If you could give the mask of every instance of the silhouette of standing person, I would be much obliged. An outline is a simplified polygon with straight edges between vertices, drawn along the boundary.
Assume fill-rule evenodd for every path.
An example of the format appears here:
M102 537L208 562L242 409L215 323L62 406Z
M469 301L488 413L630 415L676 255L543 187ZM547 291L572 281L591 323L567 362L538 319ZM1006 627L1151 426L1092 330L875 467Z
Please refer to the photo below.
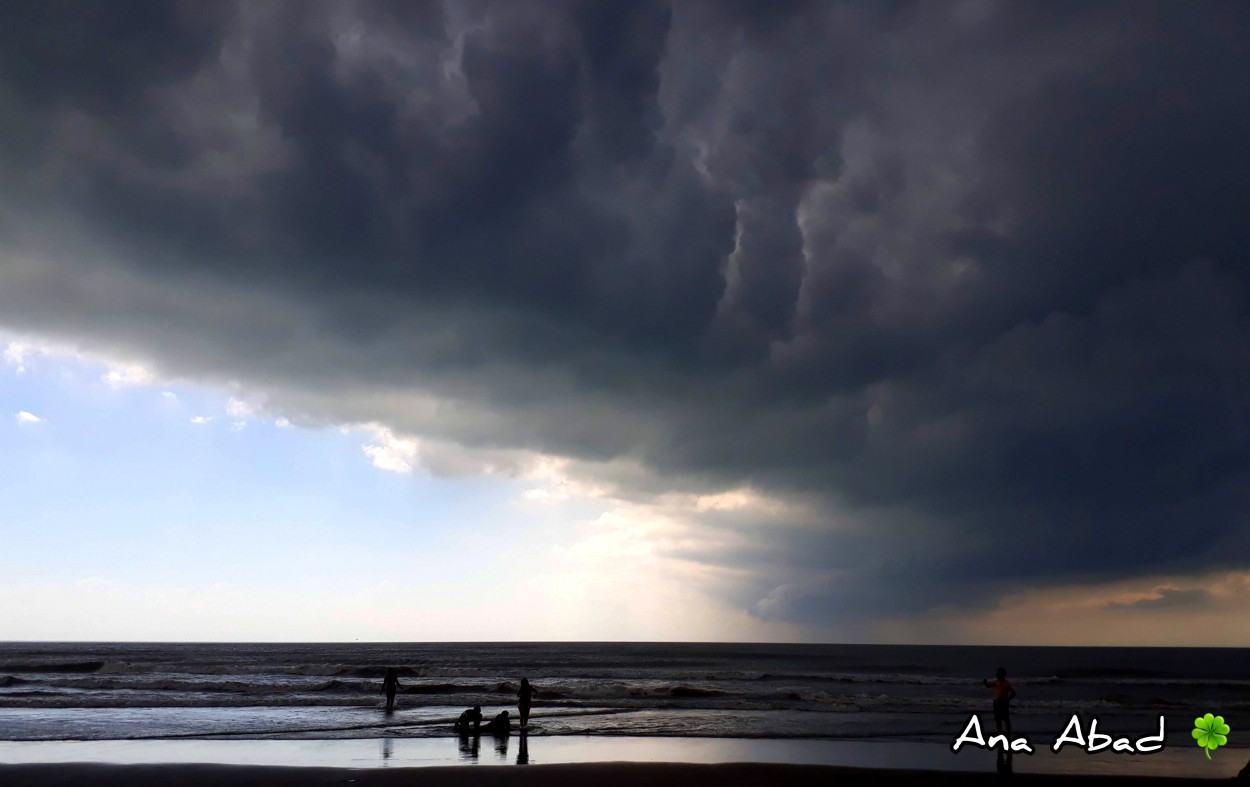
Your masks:
M994 690L993 701L993 715L998 733L1011 734L1011 725L1009 713L1009 703L1016 695L1014 688L1006 678L1006 669L1001 667L997 671L995 679L983 681L985 686Z
M529 683L527 678L522 678L518 694L519 700L520 724L521 729L526 729L528 725L528 720L532 702L532 697L537 693Z
M400 684L399 685L397 670L394 668L388 668L383 681L382 689L386 696L386 711L391 712L394 708L395 696Z

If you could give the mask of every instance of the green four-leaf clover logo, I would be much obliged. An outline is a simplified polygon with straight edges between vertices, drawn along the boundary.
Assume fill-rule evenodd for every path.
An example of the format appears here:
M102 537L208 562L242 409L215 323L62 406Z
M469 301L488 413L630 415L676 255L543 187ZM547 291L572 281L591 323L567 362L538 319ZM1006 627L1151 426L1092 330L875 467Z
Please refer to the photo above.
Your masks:
M1206 758L1211 759L1211 751L1227 743L1227 735L1230 731L1230 727L1225 723L1223 716L1214 716L1210 712L1194 720L1195 729L1191 733L1199 746L1205 748Z

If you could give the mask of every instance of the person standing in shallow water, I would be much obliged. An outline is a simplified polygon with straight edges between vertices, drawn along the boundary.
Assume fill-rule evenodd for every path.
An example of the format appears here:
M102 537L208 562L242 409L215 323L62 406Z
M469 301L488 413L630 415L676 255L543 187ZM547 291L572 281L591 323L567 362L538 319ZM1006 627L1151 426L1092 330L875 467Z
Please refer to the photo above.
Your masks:
M527 678L522 678L518 695L519 701L520 725L521 729L527 729L533 694L537 693L530 685Z
M394 709L395 696L399 686L397 671L395 668L388 668L383 683L383 691L386 696L386 709L388 712Z
M1011 725L1009 713L1009 703L1016 695L1014 688L1006 678L1006 668L999 667L996 674L996 679L983 681L985 686L994 690L993 699L993 713L997 730L1000 734L1005 731L1007 735L1011 735Z

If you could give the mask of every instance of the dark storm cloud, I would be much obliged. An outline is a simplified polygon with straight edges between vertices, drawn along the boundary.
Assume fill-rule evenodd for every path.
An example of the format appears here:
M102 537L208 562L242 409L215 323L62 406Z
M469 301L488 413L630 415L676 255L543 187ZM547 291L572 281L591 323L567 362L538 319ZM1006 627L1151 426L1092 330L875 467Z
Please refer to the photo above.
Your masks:
M744 485L816 502L794 521L720 523L747 536L735 548L678 556L758 570L759 581L732 591L757 614L811 621L961 602L1035 584L1242 566L1250 476L1250 321L1247 267L1250 106L1243 100L1248 16L1240 5L998 3L972 0L947 4L582 3L578 4L7 4L0 12L0 190L0 325L141 354L171 372L207 380L240 379L271 391L282 405L328 421L373 421L483 450L535 449L588 461L640 461L651 473L627 478L623 494ZM447 402L435 417L414 404L419 393Z

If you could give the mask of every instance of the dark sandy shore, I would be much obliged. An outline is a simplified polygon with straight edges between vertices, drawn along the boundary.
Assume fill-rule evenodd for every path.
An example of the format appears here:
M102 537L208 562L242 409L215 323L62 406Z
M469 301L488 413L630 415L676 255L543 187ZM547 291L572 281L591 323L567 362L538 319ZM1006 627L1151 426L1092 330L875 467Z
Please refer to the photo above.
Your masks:
M1040 787L1044 785L1097 785L1101 787L1152 785L1159 787L1211 784L1209 779L1018 774L1006 779L995 774L843 768L827 766L753 764L592 763L500 768L472 767L435 767L384 769L348 769L178 764L158 765L57 764L0 765L0 784L4 787L59 787L63 785L100 785L107 787L294 787L305 785L358 785L362 787L390 787L415 784L424 787L626 787L688 787L705 784L720 787L745 787L749 785L785 785L791 787L842 785L924 785L930 787L965 785Z

